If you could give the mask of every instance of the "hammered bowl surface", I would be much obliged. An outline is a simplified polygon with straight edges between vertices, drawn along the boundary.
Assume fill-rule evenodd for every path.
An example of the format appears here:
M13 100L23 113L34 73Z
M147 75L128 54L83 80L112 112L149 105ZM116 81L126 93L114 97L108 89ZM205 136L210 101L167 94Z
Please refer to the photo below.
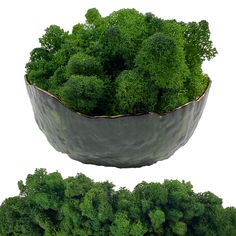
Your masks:
M172 112L162 115L155 113L151 113L132 116L127 115L115 117L89 117L73 111L64 106L58 99L46 92L33 85L31 85L26 81L26 85L33 109L35 119L40 129L46 136L48 141L57 151L68 154L71 158L84 163L90 164L119 167L120 168L139 167L152 164L156 162L169 158L173 153L187 142L193 133L203 112L209 91L210 83L204 94L197 100L189 103L179 108Z

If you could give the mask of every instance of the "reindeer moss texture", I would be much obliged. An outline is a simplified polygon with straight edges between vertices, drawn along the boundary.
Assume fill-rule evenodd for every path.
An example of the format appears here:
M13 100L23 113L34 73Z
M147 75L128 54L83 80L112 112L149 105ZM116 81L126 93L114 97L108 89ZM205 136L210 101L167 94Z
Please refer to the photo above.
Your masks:
M115 192L113 183L107 182L95 182L89 178L82 174L64 179L58 172L48 174L45 169L37 169L34 174L28 175L25 183L19 180L18 184L20 191L20 195L6 199L0 207L0 236L7 236L13 235L36 236L104 236L108 235L113 236L150 236L154 235L165 236L236 236L236 209L232 207L226 208L222 208L222 200L211 192L197 193L193 192L192 185L188 182L180 182L176 180L166 180L162 183L149 183L143 182L139 184L131 191L125 188L121 188Z
M134 9L123 9L116 11L105 17L101 16L97 9L89 9L86 14L86 23L75 25L71 33L65 31L58 26L52 25L47 28L44 35L39 39L41 47L33 49L29 61L26 66L27 74L29 82L57 96L65 105L74 110L89 115L114 115L127 113L132 114L151 112L165 113L171 111L180 106L201 96L208 84L208 77L203 72L201 67L204 60L213 58L217 52L210 39L210 31L206 21L184 23L173 20L163 20L150 13L142 14Z

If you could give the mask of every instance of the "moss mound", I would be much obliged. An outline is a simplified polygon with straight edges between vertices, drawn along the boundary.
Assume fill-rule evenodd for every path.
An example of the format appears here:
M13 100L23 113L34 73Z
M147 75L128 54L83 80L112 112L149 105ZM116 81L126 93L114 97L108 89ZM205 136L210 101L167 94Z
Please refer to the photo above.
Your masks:
M210 31L206 21L184 23L173 20L166 20L158 18L151 13L142 14L134 9L123 9L116 11L105 17L101 16L97 9L90 9L86 14L86 23L75 25L71 33L65 31L58 26L52 25L47 28L44 35L39 39L41 47L33 49L29 61L26 66L27 77L30 83L48 91L59 98L65 105L74 110L89 115L114 115L127 113L132 114L151 112L166 113L202 95L208 84L208 76L202 72L201 66L204 60L213 58L217 52L210 39Z
M232 236L236 235L236 209L232 207L226 208L222 208L222 200L211 192L195 193L190 182L182 182L175 180L166 180L162 183L149 183L143 182L139 184L131 191L125 188L121 188L115 192L113 183L107 182L95 182L89 178L82 174L64 179L58 172L48 174L45 169L37 169L34 174L28 175L25 183L19 180L18 184L20 191L20 195L6 199L0 207L0 235L5 236L10 235L32 235L39 236L48 235L53 236L82 235L87 236L94 235L103 236L107 235L122 236L149 236L153 235L168 236L173 235L200 236L211 235Z

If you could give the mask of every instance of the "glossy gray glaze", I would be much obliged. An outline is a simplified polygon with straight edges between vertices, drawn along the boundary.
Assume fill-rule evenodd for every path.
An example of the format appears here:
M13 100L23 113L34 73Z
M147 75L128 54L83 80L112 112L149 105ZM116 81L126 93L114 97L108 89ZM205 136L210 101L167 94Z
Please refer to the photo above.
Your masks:
M89 117L73 111L65 107L60 101L50 94L30 84L26 80L26 86L32 105L36 122L41 130L46 136L49 142L56 150L67 154L74 159L89 164L120 167L118 168L139 167L149 165L161 160L169 158L173 153L187 142L193 133L203 112L209 91L210 83L206 91L198 100L187 104L179 108L172 112L162 115L154 113L132 116L127 115L115 117Z

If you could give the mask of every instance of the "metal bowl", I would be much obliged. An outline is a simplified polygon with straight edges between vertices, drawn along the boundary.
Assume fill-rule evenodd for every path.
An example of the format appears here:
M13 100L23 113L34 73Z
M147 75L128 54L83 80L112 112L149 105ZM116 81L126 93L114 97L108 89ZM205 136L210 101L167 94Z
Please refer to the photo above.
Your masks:
M203 95L196 100L188 103L170 112L163 115L151 112L146 114L136 115L102 116L88 116L73 111L66 107L53 95L29 83L25 77L26 85L33 109L36 122L41 130L46 136L49 142L56 150L66 154L73 159L88 164L119 167L120 168L139 167L152 164L156 162L169 158L173 153L187 142L193 133L203 112L211 84L210 80L207 88Z

